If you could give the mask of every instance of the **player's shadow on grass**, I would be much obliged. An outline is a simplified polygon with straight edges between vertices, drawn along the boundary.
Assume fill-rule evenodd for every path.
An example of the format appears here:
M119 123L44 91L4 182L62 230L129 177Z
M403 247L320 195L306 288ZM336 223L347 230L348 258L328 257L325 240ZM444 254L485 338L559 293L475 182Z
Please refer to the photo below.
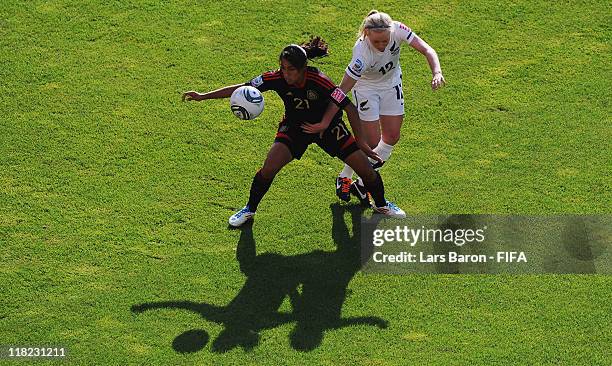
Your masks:
M361 267L360 239L362 207L356 206L345 206L333 204L331 208L333 217L332 236L337 248L334 252L319 251L291 256L274 253L256 254L256 244L250 224L242 228L236 254L241 270L246 277L246 282L240 291L229 304L222 306L186 301L175 301L146 303L132 306L132 311L138 313L155 309L182 309L195 312L207 320L221 324L225 327L212 344L212 351L222 353L237 347L250 350L259 344L260 331L294 321L295 325L289 336L291 346L298 351L310 351L321 345L325 331L360 324L386 328L388 323L379 317L369 316L341 318L341 308L346 298L348 284ZM203 348L208 341L208 334L203 330L194 329L177 336L172 347L178 352L195 352ZM343 216L346 211L351 212L353 236L349 232ZM279 309L287 296L290 300L292 312L280 312Z

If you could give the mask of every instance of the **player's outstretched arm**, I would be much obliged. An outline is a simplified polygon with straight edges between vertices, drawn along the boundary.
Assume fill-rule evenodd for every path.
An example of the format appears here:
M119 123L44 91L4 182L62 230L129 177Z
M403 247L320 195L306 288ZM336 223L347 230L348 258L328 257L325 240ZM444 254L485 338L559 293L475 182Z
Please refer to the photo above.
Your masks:
M431 85L433 90L436 90L443 86L446 82L442 73L439 59L436 51L423 40L415 34L410 44L414 48L427 58L427 60L433 75Z
M238 84L236 85L229 86L212 91L205 93L200 93L196 91L188 91L182 94L182 101L190 101L192 100L199 101L207 99L214 99L229 98L236 89L244 85L245 84Z

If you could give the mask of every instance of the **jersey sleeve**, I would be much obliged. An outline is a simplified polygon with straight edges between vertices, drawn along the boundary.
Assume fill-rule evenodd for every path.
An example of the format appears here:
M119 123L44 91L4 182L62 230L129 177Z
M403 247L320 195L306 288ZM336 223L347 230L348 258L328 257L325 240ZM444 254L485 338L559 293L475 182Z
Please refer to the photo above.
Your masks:
M341 89L334 84L326 75L321 72L314 72L308 71L308 78L312 80L317 86L320 91L339 107L342 109L347 106L350 102L350 100Z
M396 22L396 30L395 28L396 37L400 42L409 43L411 42L415 35L415 34L409 27L404 24L400 22Z
M348 75L355 80L360 80L362 73L367 69L368 61L365 56L364 52L362 52L360 44L356 44L353 50L353 55L351 60L345 71L347 75Z
M271 72L267 72L260 75L245 83L244 85L248 86L252 86L256 88L262 92L270 90L276 90L282 77L279 70Z

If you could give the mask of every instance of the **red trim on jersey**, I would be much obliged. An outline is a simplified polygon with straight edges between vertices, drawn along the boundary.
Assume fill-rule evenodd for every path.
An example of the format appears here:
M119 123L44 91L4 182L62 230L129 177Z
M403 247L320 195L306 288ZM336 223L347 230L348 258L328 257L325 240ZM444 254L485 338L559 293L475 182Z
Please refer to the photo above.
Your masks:
M342 146L340 150L344 150L347 147L351 145L349 144L356 142L353 136L349 136L349 138Z
M325 79L312 78L312 79L322 86L324 86L328 89L332 89L336 87L337 86L332 83L330 83L324 80Z
M281 137L279 138L284 138L292 142L292 139L287 135L283 133L279 132L278 131L275 137L277 138Z
M320 78L332 84L334 84L328 76L320 72L308 71L308 73L312 75Z
M279 70L274 72L267 72L262 75L262 78L267 81L268 80L274 80L279 78L283 76L282 75Z
M311 77L312 81L313 81L326 89L332 89L336 88L336 86L328 81L327 80L315 77Z
M317 74L309 71L308 74L310 75L312 80L318 80L320 85L325 86L329 88L335 88L336 86L329 78L322 76L320 75L322 74Z
M330 82L331 82L331 79L321 72L320 71L316 72L311 70L307 70L307 74L308 73L311 75L317 76L321 78Z

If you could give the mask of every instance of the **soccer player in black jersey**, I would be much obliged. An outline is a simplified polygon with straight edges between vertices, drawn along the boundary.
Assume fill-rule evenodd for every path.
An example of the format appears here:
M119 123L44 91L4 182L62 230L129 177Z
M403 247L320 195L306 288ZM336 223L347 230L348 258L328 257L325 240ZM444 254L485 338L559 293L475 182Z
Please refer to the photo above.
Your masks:
M274 143L270 149L263 166L256 174L253 180L247 205L230 217L229 224L237 228L253 217L261 200L269 188L276 174L287 164L294 159L300 159L309 144L315 143L331 156L336 156L353 168L363 181L374 202L372 207L376 212L395 217L405 217L404 211L384 198L384 186L381 177L372 167L367 156L379 161L380 159L360 136L360 120L356 108L341 90L327 76L317 69L307 66L307 60L327 55L327 45L317 36L307 44L300 46L293 44L284 48L279 56L280 70L267 72L246 83L229 86L206 93L188 91L183 94L183 100L197 100L227 98L240 86L249 85L257 88L261 91L274 90L284 102L285 115L279 125ZM325 131L315 134L309 134L303 131L302 126L320 122L330 103L334 103L341 108ZM342 120L342 109L345 110L356 139L351 134Z

